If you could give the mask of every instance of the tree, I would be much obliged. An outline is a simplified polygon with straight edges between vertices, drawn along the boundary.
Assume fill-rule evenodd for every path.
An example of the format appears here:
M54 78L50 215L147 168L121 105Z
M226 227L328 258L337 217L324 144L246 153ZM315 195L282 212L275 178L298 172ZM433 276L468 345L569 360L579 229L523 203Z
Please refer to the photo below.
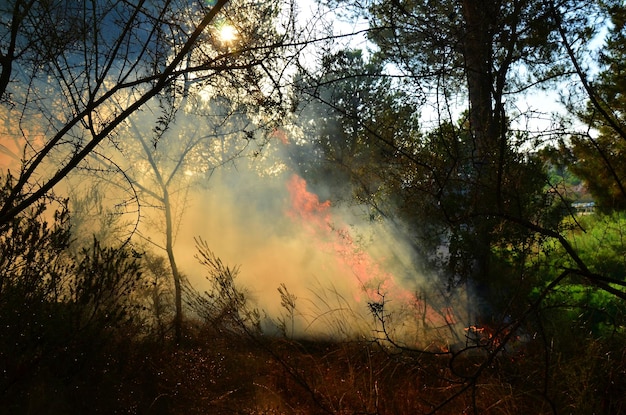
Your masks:
M383 65L375 60L366 61L361 50L344 49L323 57L320 73L312 74L302 68L297 78L296 85L300 102L299 115L296 120L305 138L301 144L289 147L293 168L300 172L314 188L320 182L320 192L330 185L333 197L342 197L351 193L357 201L370 204L376 216L383 213L384 207L376 208L377 203L384 203L382 195L383 178L377 167L390 163L396 157L395 153L401 145L401 140L409 140L412 134L417 134L417 109L404 93L391 89L391 81L383 76Z
M125 176L117 178L127 180L132 188L143 213L135 231L138 236L166 252L174 288L174 339L178 345L182 338L183 312L182 290L185 279L177 263L174 250L178 227L188 202L187 197L190 188L209 181L212 173L226 163L234 162L251 143L247 134L256 134L253 126L241 109L232 108L233 103L224 97L218 97L207 102L193 99L186 94L182 98L166 104L160 103L154 112L162 112L158 126L151 131L146 129L144 125L153 125L155 121L151 113L134 115L128 119L120 134L128 138L118 146L122 159L115 161L95 155L87 164L89 176L104 179L103 171L115 171L115 167L122 167ZM117 183L123 189L124 181ZM162 234L163 242L158 239ZM151 104L145 106L152 109Z
M395 79L391 85L422 103L425 109L432 105L435 120L429 133L398 140L397 153L412 174L402 176L395 189L403 187L429 196L427 204L434 207L443 229L454 230L447 236L464 234L462 251L466 265L460 278L488 284L500 275L491 252L503 239L517 235L522 246L535 234L535 230L519 223L526 221L551 227L554 223L550 202L544 216L529 206L520 209L522 201L532 201L531 206L537 207L551 195L544 194L545 177L536 159L521 154L520 148L533 145L540 138L527 130L515 130L522 120L531 118L533 113L519 114L515 100L534 88L545 87L558 79L568 79L572 72L567 63L567 51L557 43L560 27L567 27L580 43L590 39L596 28L588 17L597 12L594 4L579 2L514 1L462 2L374 2L353 7L369 17L368 37L377 47L374 58L387 67L386 75ZM437 147L440 156L430 156L426 146L438 143L448 147ZM441 197L457 194L456 209L444 202ZM501 231L512 227L518 230L500 235ZM554 16L555 8L561 13L558 21ZM425 187L427 176L433 180ZM544 223L539 219L551 219Z
M70 2L32 2L16 0L1 10L4 21L2 71L0 86L0 94L8 106L6 111L7 123L18 135L22 146L19 152L4 149L21 161L12 169L19 171L13 192L0 208L0 227L9 225L13 217L49 192L72 172L79 168L127 185L119 186L131 195L123 203L136 203L137 220L141 218L139 198L149 194L164 209L166 247L176 288L176 336L179 340L182 315L181 278L173 254L175 212L171 189L190 164L205 162L218 147L209 145L208 140L216 131L179 131L183 142L165 143L178 114L196 110L210 97L216 105L211 116L214 129L227 122L232 108L254 108L256 122L267 127L279 118L282 110L282 76L291 16L282 14L281 1L264 3L216 1L211 7L202 2L173 1L160 5L142 1L135 4L109 1L77 5ZM135 137L155 179L151 186L132 173L124 159L128 154L129 134ZM142 126L138 128L136 116L141 110L157 112L150 137ZM178 151L172 165L165 166L166 154L176 146ZM221 28L232 27L237 36L221 38ZM55 25L60 30L52 35L43 28ZM226 97L220 104L217 97ZM122 159L115 154L122 150ZM197 150L202 143L204 152Z
M520 114L516 101L532 89L544 90L558 84L570 87L563 92L565 100L574 100L579 90L595 100L592 107L599 120L602 108L581 63L592 56L589 45L603 17L597 3L573 1L451 2L367 2L368 35L378 48L373 57L387 69L380 75L393 79L391 86L424 103L422 110L434 107L432 125L423 122L419 134L401 135L392 144L398 157L393 164L375 164L379 175L389 179L384 187L408 210L400 212L419 228L431 227L430 253L444 260L438 267L454 284L467 279L491 307L480 310L487 327L494 327L495 334L483 340L488 355L471 375L464 374L469 389L522 327L542 333L537 343L546 352L545 385L550 381L551 336L559 339L559 347L580 348L580 344L559 336L559 323L549 330L543 316L560 315L562 323L576 324L572 309L597 318L598 311L590 308L608 305L620 321L625 284L609 264L601 266L600 255L587 255L573 229L582 224L572 213L567 196L550 183L541 149L546 140L568 137L574 130L564 122L554 129L536 135L527 125L534 113ZM390 321L384 299L372 307L381 327ZM380 143L384 135L373 123L375 132L367 137ZM451 352L451 367L459 361L464 352ZM319 82L317 90L331 89L332 83ZM621 322L610 327L619 338ZM545 388L544 398L556 409ZM342 77L335 80L340 91ZM602 255L615 260L615 253ZM617 185L614 174L608 181ZM602 114L603 122L611 122Z
M626 103L625 99L626 84L623 76L626 70L626 52L623 45L626 40L626 11L623 5L618 2L606 2L605 6L611 18L612 26L609 31L605 46L601 51L599 63L603 69L588 86L590 97L584 110L578 110L580 118L597 132L597 137L590 133L573 135L571 139L570 152L568 159L573 173L584 179L595 200L598 209L605 211L626 209L626 192L625 187L626 171L622 162L626 146L626 120L622 109Z
M598 328L598 320L608 317L614 321L608 325L614 331L623 314L623 302L626 298L626 283L623 278L621 253L625 247L621 238L623 221L621 215L624 205L624 173L620 156L626 135L621 107L623 84L619 75L623 59L624 6L619 2L600 2L612 22L605 41L606 46L601 53L598 63L602 69L594 78L584 64L584 48L578 45L561 21L560 11L553 7L553 14L558 26L559 34L579 82L578 100L571 99L567 102L570 112L587 125L587 131L572 133L569 141L561 140L559 152L552 152L551 160L560 168L564 166L583 179L597 202L598 212L596 217L578 219L572 216L569 222L570 226L562 229L559 249L568 254L552 265L552 269L565 269L563 273L551 280L556 289L548 294L560 299L569 295L571 303L579 302L574 307L584 310L578 318L593 320L583 323L594 325L594 333ZM573 275L570 281L560 281L567 274ZM595 313L605 314L601 317L589 318Z
M19 124L19 139L23 145L18 154L23 163L12 171L18 171L14 190L0 209L0 226L6 227L12 218L49 192L84 160L109 139L114 146L117 138L115 134L120 125L149 101L174 88L185 78L217 88L227 85L240 86L253 71L265 73L270 89L249 91L260 104L270 103L280 80L265 62L276 57L289 28L282 28L276 37L265 39L254 25L241 25L242 38L233 46L224 45L216 26L230 16L246 17L245 7L240 16L235 11L247 3L227 5L228 1L220 0L207 7L204 2L173 1L160 4L143 1L135 3L108 1L76 4L68 1L42 2L15 0L1 5L0 97L7 107L5 114L12 124ZM277 13L280 3L272 3L260 9L264 13ZM58 29L51 36L50 27ZM252 13L247 18L254 19L257 15Z

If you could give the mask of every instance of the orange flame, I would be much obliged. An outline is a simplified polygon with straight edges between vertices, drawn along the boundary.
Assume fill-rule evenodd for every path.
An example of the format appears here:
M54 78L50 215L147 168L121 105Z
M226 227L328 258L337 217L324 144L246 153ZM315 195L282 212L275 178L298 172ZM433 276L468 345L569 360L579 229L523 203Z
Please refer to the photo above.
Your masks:
M332 253L341 268L354 276L360 289L365 292L370 299L376 298L378 292L400 291L391 274L380 269L380 265L366 252L357 246L352 237L347 226L339 221L333 220L330 210L331 205L330 201L320 202L317 195L308 191L306 181L294 173L287 185L291 200L291 207L288 213L292 218L300 220L316 240L320 241L321 247L324 251ZM410 293L406 292L408 298Z
M381 265L366 251L359 247L352 237L349 227L338 218L333 217L329 200L321 202L316 194L308 191L306 181L294 173L287 184L291 203L287 214L308 232L321 251L328 253L335 259L337 267L348 282L355 283L353 297L355 301L379 302L384 299L392 299L393 305L413 312L424 328L446 329L458 323L457 315L450 306L439 310L428 303L425 298L420 298L414 293L400 286L393 274L382 269Z
M272 132L271 136L280 140L283 145L287 145L289 144L289 140L285 131L281 129L276 129Z

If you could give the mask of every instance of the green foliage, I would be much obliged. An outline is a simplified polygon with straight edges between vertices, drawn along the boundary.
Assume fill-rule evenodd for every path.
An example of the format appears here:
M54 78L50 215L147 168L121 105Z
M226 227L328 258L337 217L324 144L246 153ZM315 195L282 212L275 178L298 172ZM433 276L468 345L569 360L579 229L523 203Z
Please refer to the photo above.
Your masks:
M330 184L331 195L322 194L323 198L337 199L351 193L356 200L369 206L371 220L385 219L395 224L431 269L435 269L450 287L470 279L485 287L485 296L501 299L506 286L517 287L514 279L522 275L525 258L536 235L533 231L511 222L510 218L533 222L550 228L558 225L564 212L556 203L554 194L546 191L547 176L541 159L507 144L498 149L498 159L486 165L476 158L476 140L466 113L457 123L440 120L437 127L425 133L418 128L418 98L406 92L406 85L384 76L385 65L378 56L366 61L360 51L344 50L325 56L324 75L315 79L302 79L302 87L318 100L306 107L300 122L312 142L310 147L303 147L312 158L292 156L308 182ZM527 141L524 133L504 132L507 143L522 143ZM477 269L477 257L493 265L493 269ZM477 240L477 234L487 235L488 240ZM515 276L506 280L502 275ZM322 186L320 192L329 190Z
M391 163L397 156L397 145L402 140L408 140L417 133L418 110L411 96L402 92L387 78L383 76L383 65L375 60L367 60L362 51L347 49L325 56L322 63L323 72L313 77L300 72L298 80L298 88L302 102L298 121L308 141L292 149L290 156L293 166L307 181L322 199L341 199L350 194L359 201L367 203L384 203L382 189L384 172L377 167Z
M405 159L403 166L385 171L387 187L394 196L399 209L396 213L404 223L414 224L414 245L447 282L451 286L470 280L477 285L483 300L495 307L483 312L491 314L508 303L512 295L520 295L520 281L529 279L525 264L537 237L536 233L514 221L530 221L548 228L558 226L564 212L553 192L546 191L547 176L541 157L524 153L513 148L502 153L498 180L491 182L477 171L474 158L474 143L466 122L462 120L457 124L443 123L435 130L405 145L404 152L414 155L414 160ZM489 225L488 257L489 269L483 273L476 272L476 260L483 248L477 238L477 228ZM485 188L491 190L489 205L479 198Z
M583 279L574 277L559 284L550 291L543 306L550 311L552 320L558 319L565 325L571 325L591 334L595 337L607 337L618 331L623 332L626 327L626 305L623 300ZM579 226L571 226L568 238L580 258L592 272L622 283L626 283L626 217L621 212L610 215L599 214L575 217ZM545 241L542 256L536 263L536 271L541 277L541 281L535 289L533 294L537 294L564 269L575 269L576 265L562 247ZM556 331L563 325L557 325Z
M563 202L570 202L555 183L571 186L582 176L606 209L623 210L623 146L619 132L623 109L624 6L609 0L614 25L597 85L603 108L610 109L618 128L597 118L594 107L584 119L601 132L596 141L573 137L568 169L546 171L543 160L512 145L529 142L526 132L509 132L507 113L516 92L563 73L563 65L555 61L561 45L549 2L439 1L367 2L373 29L368 36L381 48L369 61L357 50L341 50L324 57L322 75L314 79L300 73L302 90L317 100L300 120L310 142L298 145L311 154L291 154L293 163L317 189L330 179L333 192L348 190L358 202L371 205L371 219L388 218L409 233L414 246L452 285L470 278L495 315L535 316L519 354L493 353L486 357L456 355L450 360L438 359L447 353L392 354L370 342L329 343L262 339L259 312L250 307L248 293L235 283L239 268L226 266L201 239L197 241L198 259L207 271L208 288L200 294L172 267L176 281L185 283L187 305L201 320L187 332L189 342L167 349L172 287L163 281L171 274L163 259L103 246L98 238L81 250L71 251L67 208L52 212L45 199L27 209L10 210L26 197L19 190L38 191L39 163L34 157L19 187L8 177L0 195L4 224L0 230L0 413L117 413L280 413L518 413L624 411L626 308L623 301L592 283L589 272L618 283L626 283L625 219L620 215L563 218ZM274 50L270 43L251 43L280 36L272 25L257 25L280 12L273 4L225 11L247 34L225 48L208 29L200 38L215 49L192 49L187 55L188 65L179 65L167 45L184 45L196 11L185 14L168 9L153 15L153 4L135 15L132 3L84 12L97 18L92 31L74 17L77 9L59 10L44 1L24 21L33 36L19 38L17 55L26 70L32 60L32 88L56 78L71 105L50 106L67 112L44 118L56 123L64 117L87 128L54 138L68 147L68 167L75 168L87 143L98 145L125 118L93 106L108 80L129 80L111 91L130 85L137 93L148 66L124 65L145 52L154 69L146 79L161 79L164 109L154 128L155 140L143 140L148 154L172 157L163 134L176 131L172 124L178 102L188 102L190 86L166 85L178 75L158 67L218 69L225 77L208 81L215 90L233 87L233 100L262 110L266 117L283 116L281 83L261 61ZM574 0L561 2L567 28L581 44L593 34L586 3ZM433 85L441 102L437 124L426 133L418 128L418 104L428 101ZM284 335L293 334L297 299L283 284L278 289L285 314L279 322ZM23 118L48 104L43 90L33 89L20 110ZM450 101L469 99L471 111L457 123ZM113 18L123 35L116 42L112 32L100 30ZM384 75L389 67L407 77L398 81ZM372 312L382 321L383 304L369 303ZM572 274L543 294L565 269ZM157 16L160 25L151 33L145 21ZM125 24L120 9L141 18ZM210 73L183 79L200 85ZM143 48L142 32L158 36ZM52 36L45 31L53 21L62 23ZM576 255L557 241L565 234ZM110 114L111 119L83 116L88 113ZM0 87L3 100L9 101L12 91ZM59 74L39 76L45 66ZM193 135L194 144L205 140L204 134ZM483 102L471 95L481 88ZM207 162L205 151L193 156ZM330 322L343 330L347 322ZM490 267L476 267L480 259Z
M593 21L598 9L594 2L567 1L555 6L549 2L534 1L512 2L444 2L417 1L395 2L374 1L365 5L357 4L369 18L370 38L379 48L374 59L393 69L394 76L403 80L402 89L433 103L437 116L435 127L427 133L404 138L405 149L395 152L403 158L398 164L395 187L389 193L404 201L409 224L415 223L415 232L426 226L426 258L433 258L451 282L471 280L486 287L500 283L504 276L522 277L524 260L508 256L512 251L517 256L527 252L536 236L533 226L551 230L558 228L563 210L556 207L554 196L545 192L546 177L542 162L532 155L525 154L521 144L531 143L531 132L513 132L509 123L514 115L519 115L515 97L527 90L548 85L550 81L568 75L561 54L560 31L566 32L582 44L589 41L599 27ZM467 118L457 125L454 118L459 107L454 100L468 103ZM521 114L522 118L531 119L533 114Z
M400 2L374 1L365 4L357 3L354 7L369 17L368 21L372 30L368 32L369 38L378 46L377 57L386 62L391 63L403 73L414 94L423 95L436 89L441 101L437 103L441 116L447 116L450 97L461 96L465 99L470 92L463 87L468 75L480 77L490 86L494 101L492 107L478 109L492 117L498 117L500 94L504 91L515 94L538 85L544 88L553 80L562 76L567 70L562 58L562 46L549 2L531 0L514 2L484 1L476 4L447 0L438 2L418 0ZM559 1L559 8L568 12L561 18L568 33L582 41L589 40L598 29L592 22L597 9L596 2L583 2L575 0ZM485 73L468 74L468 67L478 51L488 59Z
M626 39L626 8L622 2L606 1L603 5L611 19L611 26L598 62L602 70L597 76L593 84L592 99L587 100L587 108L579 114L580 118L598 132L597 137L590 135L574 135L571 139L570 155L572 172L585 180L599 208L606 212L626 209L626 167L623 162L626 152L626 120L624 110L626 103L626 51L624 47Z
M608 135L604 135L594 141L582 138L573 140L573 153L577 161L572 167L572 171L577 175L585 179L586 184L592 194L598 208L603 211L608 212L612 210L625 210L626 202L621 184L626 177L626 172L622 171L624 155L624 149L623 140ZM607 156L605 160L600 154Z

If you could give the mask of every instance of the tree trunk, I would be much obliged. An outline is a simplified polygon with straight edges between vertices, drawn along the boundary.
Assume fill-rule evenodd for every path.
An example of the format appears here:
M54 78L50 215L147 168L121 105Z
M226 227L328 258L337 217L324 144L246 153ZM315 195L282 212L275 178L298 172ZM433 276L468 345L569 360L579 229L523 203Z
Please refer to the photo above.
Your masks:
M492 24L498 17L498 8L494 0L464 0L462 4L466 31L463 41L463 50L469 102L469 123L474 145L472 159L474 172L471 185L472 199L472 208L470 222L475 235L475 240L472 249L474 264L471 277L477 285L486 283L489 277L491 242L493 224L489 217L489 212L493 212L497 204L496 186L500 146L499 115L494 113L494 78L492 64L493 33Z
M173 278L175 293L175 315L173 323L174 329L174 339L176 344L180 344L182 337L183 311L182 310L182 277L178 269L174 252L174 240L173 209L168 188L168 183L161 173L157 162L153 156L150 147L135 124L132 125L134 129L147 157L149 163L155 175L156 180L161 191L161 195L144 188L142 189L150 194L163 204L166 228L165 229L165 247Z
M174 246L174 234L172 212L172 208L167 187L163 185L163 203L165 212L166 226L166 250L172 273L174 283L175 295L175 307L174 328L175 344L180 344L182 337L183 311L182 313L182 284L181 277L176 262L173 248Z

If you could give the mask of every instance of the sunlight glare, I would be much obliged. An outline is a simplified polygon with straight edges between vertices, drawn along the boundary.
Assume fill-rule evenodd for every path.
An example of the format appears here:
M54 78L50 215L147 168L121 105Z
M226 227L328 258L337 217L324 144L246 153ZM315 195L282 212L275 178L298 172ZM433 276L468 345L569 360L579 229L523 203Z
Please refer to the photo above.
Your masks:
M225 24L220 28L219 32L219 36L222 42L226 43L230 43L234 41L237 37L238 33L235 27L229 24Z

